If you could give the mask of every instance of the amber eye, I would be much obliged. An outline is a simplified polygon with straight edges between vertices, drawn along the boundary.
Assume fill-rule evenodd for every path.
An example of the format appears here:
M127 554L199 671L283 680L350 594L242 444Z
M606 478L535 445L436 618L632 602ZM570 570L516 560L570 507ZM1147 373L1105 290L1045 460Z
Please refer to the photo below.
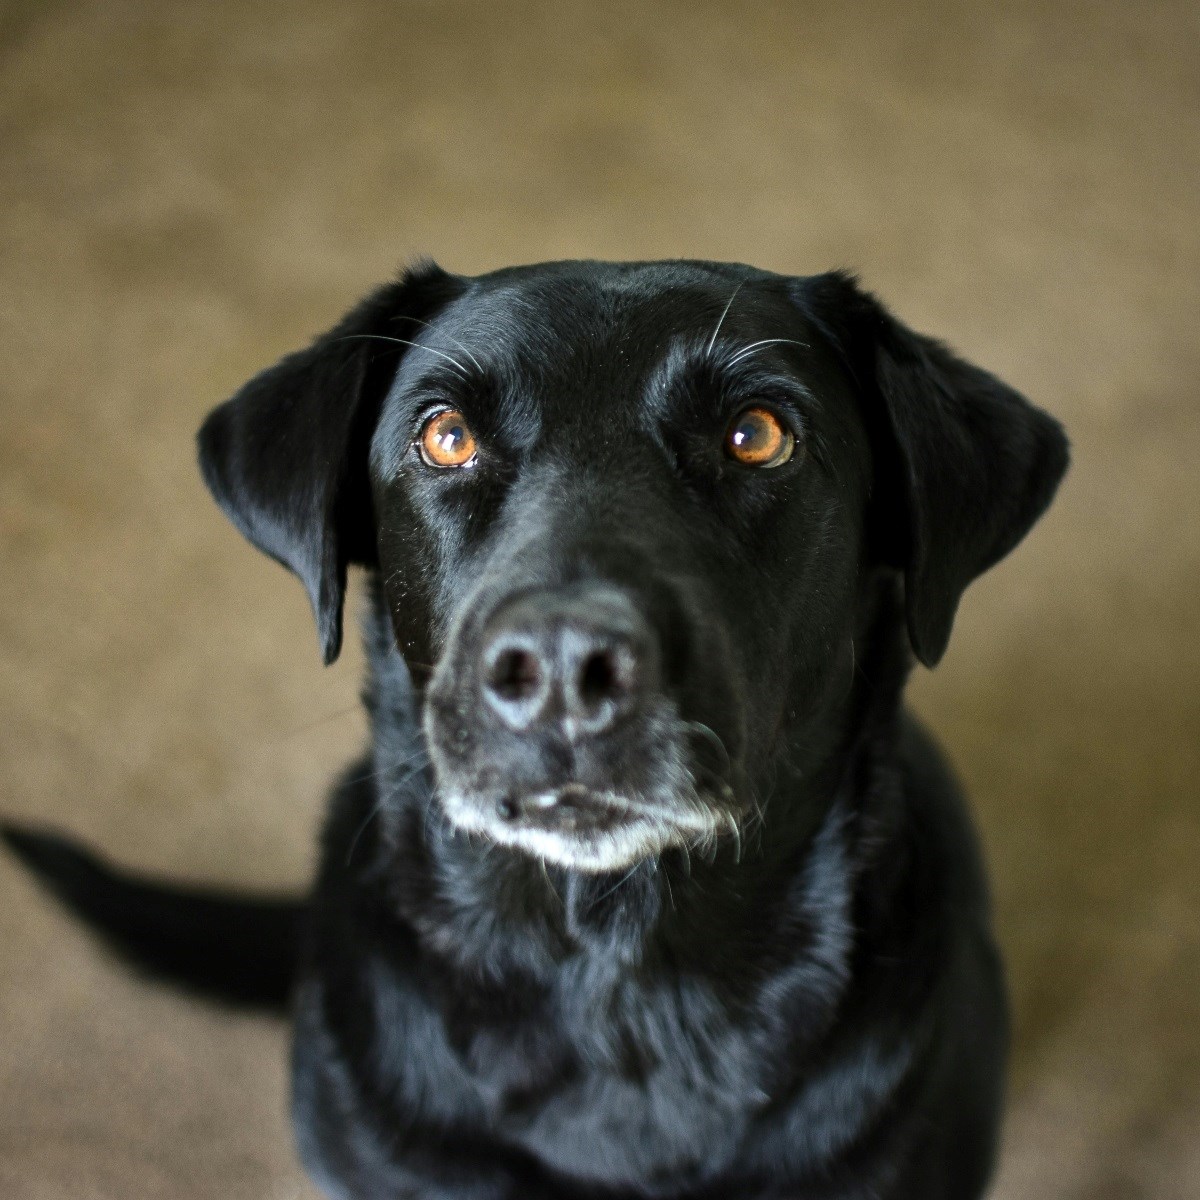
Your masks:
M773 468L783 465L794 455L796 438L779 417L767 408L752 406L742 411L731 424L725 438L725 451L727 455L743 465L764 468Z
M423 426L418 444L421 456L426 465L442 468L458 468L468 466L474 462L477 451L476 440L461 411L455 410L443 410L430 417Z

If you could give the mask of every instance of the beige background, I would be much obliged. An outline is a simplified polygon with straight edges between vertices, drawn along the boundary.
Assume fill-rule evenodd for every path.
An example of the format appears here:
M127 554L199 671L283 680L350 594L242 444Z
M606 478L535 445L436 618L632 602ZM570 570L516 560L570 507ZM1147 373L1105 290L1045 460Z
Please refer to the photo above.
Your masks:
M288 885L304 879L325 781L362 743L356 651L323 673L301 588L239 541L201 490L190 438L203 413L254 371L334 320L361 292L422 251L461 271L560 256L731 258L793 272L852 265L915 326L943 335L1063 418L1075 441L1075 467L1052 513L1014 557L968 593L948 660L912 690L970 784L992 864L1018 1019L1011 1110L998 1198L1179 1199L1200 1195L1200 483L1200 16L1190 3L772 4L247 3L8 2L0 7L0 809L68 827L131 863L194 879ZM128 978L6 860L0 862L0 1196L292 1200L310 1196L293 1160L285 1116L284 1030L268 1020L230 1016Z

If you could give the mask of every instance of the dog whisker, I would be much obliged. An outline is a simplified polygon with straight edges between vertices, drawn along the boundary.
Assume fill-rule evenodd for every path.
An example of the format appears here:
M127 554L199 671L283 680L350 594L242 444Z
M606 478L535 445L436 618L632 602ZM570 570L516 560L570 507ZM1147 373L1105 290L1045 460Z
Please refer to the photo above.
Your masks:
M735 863L741 863L742 847L741 833L737 821L732 813L726 812L724 816L726 823L735 842Z
M436 791L431 788L423 806L422 820L421 824L423 837L428 841L430 834L430 818L436 812L441 812L437 799Z
M361 705L356 703L306 722L281 734L276 738L270 739L269 744L284 742L332 722L361 712Z
M547 887L551 893L559 903L560 907L564 907L562 899L554 885L549 873L548 867L544 856L538 856L538 860L541 872Z
M688 730L698 733L718 749L722 756L724 769L728 769L731 764L731 758L722 738L709 726L700 721L692 719L683 723Z
M345 859L345 866L349 867L358 844L369 825L381 814L384 806L384 799L381 795L371 806L366 816L359 826L350 842Z
M377 763L371 770L344 780L344 784L351 785L381 778L392 771L401 770L412 767L416 764L419 770L423 770L429 766L429 758L428 753L423 747L419 747L409 754L396 760L381 764Z
M743 280L736 285L717 322L705 351L706 355L712 354L718 335L738 293L747 281Z
M673 889L670 880L669 871L664 867L661 872L662 878L667 891L672 912L677 911L673 893Z
M443 331L444 335L464 352L471 360L482 376L484 369L471 350L458 339ZM407 314L398 314L393 320L405 320L413 322L427 328L433 328L432 322Z
M747 838L753 835L757 835L761 843L761 835L765 819L764 811L753 788L748 788L751 810L751 814L744 827L744 832Z
M353 340L367 340L380 341L398 344L425 351L440 357L452 364L465 379L471 379L471 373L465 366L452 356L447 353L421 343L401 338L376 334L352 334L339 337L338 341Z
M732 368L756 351L769 345L782 344L791 344L805 349L810 348L809 344L795 339L785 338L771 338L760 340L740 349L726 364L728 368Z
M593 907L599 904L611 896L625 884L639 869L644 864L639 860L619 879L592 902Z
M380 793L371 806L366 816L354 834L346 855L346 865L349 866L356 848L363 835L373 820L380 816L389 803L393 803L410 781L425 770L428 764L427 759L406 772L384 793ZM383 768L351 782L364 782L368 779L385 775L390 768ZM405 761L411 762L417 757L425 758L424 753L420 753Z

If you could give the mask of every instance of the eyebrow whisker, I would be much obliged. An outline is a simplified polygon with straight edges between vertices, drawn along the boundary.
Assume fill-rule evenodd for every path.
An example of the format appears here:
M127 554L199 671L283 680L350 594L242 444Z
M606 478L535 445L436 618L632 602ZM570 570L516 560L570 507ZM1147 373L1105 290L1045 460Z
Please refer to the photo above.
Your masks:
M755 351L765 346L777 344L791 344L805 349L810 348L809 344L791 338L769 338L755 342L743 348L734 355L726 365L731 368Z
M717 337L738 293L746 282L743 278L736 286L720 316L706 349L706 355L711 355L714 348Z
M441 331L446 338L451 341L467 355L480 373L484 373L483 367L468 347L456 338L449 334ZM433 328L432 322L407 314L398 314L392 320L408 320L419 324L427 328Z
M451 355L426 345L406 339L388 336L371 334L351 334L338 338L337 341L352 340L376 340L399 344L430 352L444 359L453 365L465 379L470 379L470 373L467 368Z

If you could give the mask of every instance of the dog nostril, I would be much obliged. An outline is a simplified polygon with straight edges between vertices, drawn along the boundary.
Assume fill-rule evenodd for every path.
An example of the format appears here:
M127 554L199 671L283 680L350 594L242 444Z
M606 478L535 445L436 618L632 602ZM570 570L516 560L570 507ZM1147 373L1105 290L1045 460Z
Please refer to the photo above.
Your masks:
M490 670L487 682L490 689L501 698L507 700L520 700L528 698L536 693L541 683L541 674L537 659L527 651L519 649L511 649L500 654Z
M607 651L599 651L590 655L585 659L580 672L578 684L580 697L586 705L594 705L611 698L622 689L617 664L613 655Z

